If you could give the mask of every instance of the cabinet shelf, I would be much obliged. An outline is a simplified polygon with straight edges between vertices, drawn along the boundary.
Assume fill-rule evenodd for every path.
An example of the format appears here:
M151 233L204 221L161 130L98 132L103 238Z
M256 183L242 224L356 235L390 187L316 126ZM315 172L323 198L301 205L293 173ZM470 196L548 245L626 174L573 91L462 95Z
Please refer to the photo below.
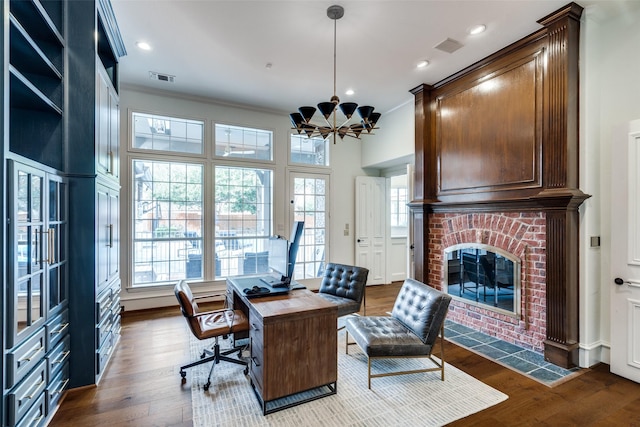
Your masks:
M10 12L31 36L34 40L52 42L56 39L58 44L63 45L63 37L60 30L63 28L62 21L62 2L46 2L46 9L41 2L37 0L10 0Z
M10 104L11 108L33 109L34 110L52 112L57 113L60 117L62 114L62 109L51 99L41 91L27 78L14 67L10 64L9 68L11 77L10 82Z
M30 83L43 96L48 99L55 105L62 105L63 101L63 87L62 74L59 68L54 65L42 51L36 43L31 39L18 22L11 17L11 23L10 36L11 40L10 55L10 63L14 70L20 74L21 78Z

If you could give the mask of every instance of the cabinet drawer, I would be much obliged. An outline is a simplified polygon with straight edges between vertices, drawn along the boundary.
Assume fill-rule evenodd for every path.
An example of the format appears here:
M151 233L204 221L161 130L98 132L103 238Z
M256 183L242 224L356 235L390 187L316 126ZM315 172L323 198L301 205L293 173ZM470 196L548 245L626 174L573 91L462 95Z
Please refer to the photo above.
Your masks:
M45 394L43 393L37 400L30 410L27 412L17 425L17 427L34 427L41 426L45 418L46 414Z
M96 335L96 348L101 348L105 340L111 332L113 324L113 318L109 310L109 316L105 316L104 320L97 326Z
M7 403L8 420L10 425L14 424L22 418L32 406L38 402L44 397L43 393L45 389L47 381L47 374L46 376L47 364L43 359L32 372L27 376L8 394Z
M46 389L46 402L47 414L51 413L59 403L60 399L67 388L69 380L69 363L65 363L60 371L49 383Z
M97 375L101 375L109 360L109 358L113 350L113 337L110 332L102 344L102 345L98 350L96 354L96 365Z
M112 301L112 288L107 288L99 294L96 303L96 323L99 324L103 321L106 315L110 313Z
M48 378L50 379L54 377L70 358L70 337L68 334L56 347L47 354L48 366Z
M45 327L47 338L47 344L46 348L49 352L62 338L68 334L69 326L68 310L66 310L61 313L48 322Z
M38 332L23 343L8 353L6 358L7 362L7 388L10 388L16 384L39 362L44 358L46 350L46 340L45 329L41 328Z

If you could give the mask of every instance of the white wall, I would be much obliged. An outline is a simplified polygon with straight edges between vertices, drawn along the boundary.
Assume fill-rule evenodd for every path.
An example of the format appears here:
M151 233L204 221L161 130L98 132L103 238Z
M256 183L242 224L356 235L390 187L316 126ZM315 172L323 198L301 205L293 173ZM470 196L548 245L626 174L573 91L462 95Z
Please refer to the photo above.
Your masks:
M128 170L126 155L130 132L129 123L131 111L140 111L178 117L184 117L204 120L206 124L205 131L205 141L212 143L213 121L231 124L270 129L274 131L274 145L276 162L274 184L274 215L276 226L275 233L289 234L291 218L288 218L289 204L286 195L288 160L288 140L290 128L288 113L254 110L242 107L218 104L210 100L185 97L170 93L150 92L137 88L122 86L120 96L121 122L121 188L121 233L121 257L123 288L121 296L125 309L129 310L163 306L175 304L172 287L156 290L126 290L126 285L129 281L128 261L132 259L126 236L131 235L131 228L128 223L128 214L130 196L127 192ZM331 178L330 225L330 252L327 261L331 261L349 264L353 263L355 250L353 233L344 237L343 229L347 223L350 230L354 230L355 212L355 176L368 174L361 167L361 141L348 138L330 146ZM225 283L219 282L206 285L209 290L224 290Z
M626 127L629 121L640 118L640 56L637 51L640 44L640 32L637 27L640 20L640 2L615 3L614 15L606 17L600 6L585 9L581 26L580 111L580 187L585 193L593 195L581 207L581 219L580 322L580 366L590 366L599 361L609 363L610 321L609 292L613 285L610 270L610 202L611 142L613 134L621 127ZM601 247L592 249L589 245L589 236L601 236Z
M383 115L378 123L381 129L376 130L374 135L364 136L362 146L362 166L366 168L374 167L382 169L401 164L406 164L408 159L412 161L415 148L415 120L414 111L415 109L413 100L392 111Z

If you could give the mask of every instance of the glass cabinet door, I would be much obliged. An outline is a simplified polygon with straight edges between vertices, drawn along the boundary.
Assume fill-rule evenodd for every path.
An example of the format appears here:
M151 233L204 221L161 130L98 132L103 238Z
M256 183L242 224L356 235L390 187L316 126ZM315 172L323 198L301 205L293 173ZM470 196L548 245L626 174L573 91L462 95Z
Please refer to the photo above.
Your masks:
M62 178L55 176L49 176L48 183L48 199L47 246L48 292L48 310L51 312L57 308L62 307L67 300L67 228L68 224L67 214L67 184Z
M61 310L66 304L68 296L67 286L68 208L68 185L64 178L9 159L8 164L8 174L10 181L8 199L9 233L8 269L6 292L7 310L7 348L13 347L34 330L43 324L47 315Z
M45 173L16 162L9 161L9 170L11 181L9 196L9 247L14 249L8 252L8 284L5 288L7 292L7 307L9 311L7 318L8 325L13 331L7 334L7 344L9 348L18 342L21 336L26 336L29 332L43 323L45 314L44 295L44 287L46 267L46 248L47 236L44 211L45 200Z

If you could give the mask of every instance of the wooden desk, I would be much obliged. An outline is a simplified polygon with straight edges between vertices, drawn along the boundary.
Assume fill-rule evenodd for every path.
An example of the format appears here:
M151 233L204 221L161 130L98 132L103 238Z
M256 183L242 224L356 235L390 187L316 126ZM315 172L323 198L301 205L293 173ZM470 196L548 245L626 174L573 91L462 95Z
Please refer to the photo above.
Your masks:
M251 352L249 368L250 380L265 414L336 393L337 387L337 307L305 289L293 290L286 295L264 296L248 299L241 290L256 285L260 286L259 277L237 277L227 279L228 299L234 309L240 309L247 315L250 325L249 337ZM281 405L277 405L276 399L321 387L329 391Z

